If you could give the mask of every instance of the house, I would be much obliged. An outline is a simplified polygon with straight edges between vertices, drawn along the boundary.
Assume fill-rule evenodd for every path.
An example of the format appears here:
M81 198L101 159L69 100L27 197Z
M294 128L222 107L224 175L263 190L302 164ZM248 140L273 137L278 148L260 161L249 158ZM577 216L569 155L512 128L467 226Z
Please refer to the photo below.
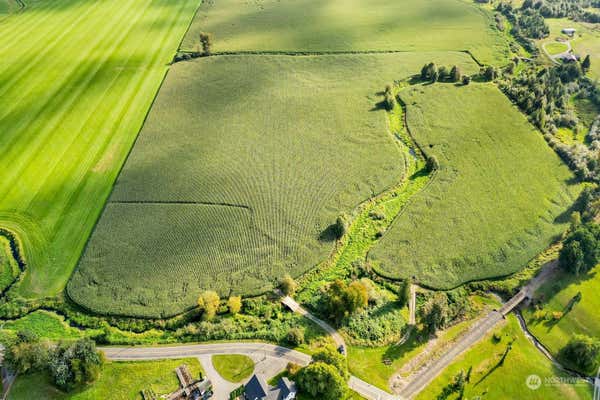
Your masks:
M567 63L574 62L578 61L580 57L577 55L570 53L566 53L558 56L557 59Z
M573 36L576 32L576 29L572 28L563 28L561 32L569 36Z
M283 377L279 379L277 386L273 387L269 385L261 378L255 375L254 375L244 387L244 396L245 400L291 400L296 398L297 390L295 383L287 378Z

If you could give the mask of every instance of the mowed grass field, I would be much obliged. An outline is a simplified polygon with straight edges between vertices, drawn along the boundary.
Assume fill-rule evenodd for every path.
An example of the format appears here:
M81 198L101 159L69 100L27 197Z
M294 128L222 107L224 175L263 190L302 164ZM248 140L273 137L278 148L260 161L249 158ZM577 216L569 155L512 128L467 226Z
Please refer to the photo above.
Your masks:
M561 271L555 277L538 289L534 296L537 300L541 300L541 308L544 313L563 312L563 317L557 321L551 318L546 319L536 319L533 309L525 309L523 314L530 330L554 355L558 355L560 351L575 335L580 334L595 338L600 338L600 318L598 318L598 311L600 307L600 266L597 266L587 274L578 277ZM570 311L568 307L571 301L579 292L582 296L581 300L575 303Z
M183 44L183 49L195 50L198 44L200 31L214 34L214 52L263 51L307 51L311 52L342 51L416 51L469 50L482 63L501 65L508 62L509 50L505 37L495 29L489 13L468 0L406 0L400 1L378 0L366 1L356 0L269 0L257 1L235 0L203 1Z
M414 276L419 283L436 288L451 288L468 281L510 274L518 270L550 244L566 227L569 216L568 209L578 194L579 186L570 183L572 174L523 116L494 85L474 83L466 87L440 83L431 85L415 85L399 93L407 107L407 123L416 140L427 153L436 157L441 166L429 186L417 194L370 253L369 260L377 272L393 278L406 278Z
M53 295L63 289L96 222L118 172L136 136L175 51L198 5L198 0L147 0L99 1L50 0L29 2L26 10L0 20L0 149L0 226L10 229L18 235L24 247L28 268L20 289L25 296Z
M330 227L341 213L348 212L364 200L399 182L404 174L404 157L388 128L385 112L378 106L386 84L418 72L425 62L456 64L471 73L479 68L465 52L439 53L408 53L365 55L291 56L217 56L175 64L170 72L118 180L105 211L68 286L68 294L79 303L97 312L146 316L172 315L195 305L199 291L213 289L225 296L231 293L252 294L267 290L286 273L298 276L326 258L334 245Z
M526 337L519 326L519 322L514 315L508 315L504 325L497 326L494 331L460 356L424 389L415 399L420 400L428 400L438 398L445 386L453 382L454 377L462 371L466 374L468 370L472 368L470 382L465 384L464 399L470 399L479 398L493 400L515 399L544 400L548 399L585 400L592 398L592 386L586 382L582 382L553 384L551 380L563 378L567 380L571 377L555 367ZM533 391L526 384L527 376L536 374L542 379L542 385ZM513 346L508 353L503 364L498 363L510 342ZM460 395L456 393L447 398L453 400L458 399ZM493 333L499 337L500 341L494 340Z

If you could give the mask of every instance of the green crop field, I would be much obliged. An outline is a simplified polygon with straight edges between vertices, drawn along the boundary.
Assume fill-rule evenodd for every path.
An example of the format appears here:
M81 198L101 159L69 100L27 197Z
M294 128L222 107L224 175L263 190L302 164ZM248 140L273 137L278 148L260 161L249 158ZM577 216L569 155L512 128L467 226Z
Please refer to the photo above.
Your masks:
M358 203L400 181L404 170L404 158L388 129L385 112L376 105L383 99L380 93L386 84L414 73L427 61L458 65L469 73L479 68L464 52L310 56L218 56L174 64L118 180L105 211L67 288L72 299L92 310L107 313L155 316L174 314L194 305L201 289L217 289L223 296L232 293L250 294L267 289L287 271L296 277L324 259L334 246L328 228L342 212L351 211Z
M429 154L438 157L441 167L429 186L414 197L412 202L397 219L368 256L376 271L393 278L415 277L419 283L438 288L451 288L467 281L505 275L519 270L566 228L569 215L566 211L575 199L580 186L569 183L572 177L568 169L546 144L543 139L493 84L474 84L467 86L441 84L412 86L400 93L407 106L407 123L416 140Z
M1 19L8 14L9 14L18 10L19 9L19 5L16 1L12 0L0 0L0 19Z
M499 337L500 341L495 340L491 333L485 338L461 355L424 389L415 399L424 400L434 399L441 394L444 387L452 382L455 376L462 371L466 373L472 367L470 382L465 384L464 399L474 399L478 398L491 400L518 399L538 400L555 399L573 400L578 399L583 400L592 399L592 386L586 382L582 381L569 383L567 379L571 377L555 367L527 338L523 333L515 316L509 314L504 326L497 327L494 332ZM527 376L537 374L542 380L542 385L536 389L530 389L526 384ZM498 363L510 342L512 346L503 364ZM458 399L458 392L447 399ZM564 377L564 382L553 383L552 378L555 382Z
M0 225L16 233L23 244L28 268L20 289L21 293L28 296L52 295L62 290L78 260L103 206L118 172L137 134L160 83L198 4L198 0L148 0L98 1L55 0L51 1L31 1L24 12L0 19L0 149Z
M271 0L257 1L235 0L204 1L183 43L183 49L196 50L200 31L212 33L214 37L214 52L263 51L306 51L315 52L338 51L413 51L470 50L480 62L501 65L508 61L508 44L504 36L493 28L494 23L488 12L467 0L407 0L399 1L377 0L367 2L359 0Z

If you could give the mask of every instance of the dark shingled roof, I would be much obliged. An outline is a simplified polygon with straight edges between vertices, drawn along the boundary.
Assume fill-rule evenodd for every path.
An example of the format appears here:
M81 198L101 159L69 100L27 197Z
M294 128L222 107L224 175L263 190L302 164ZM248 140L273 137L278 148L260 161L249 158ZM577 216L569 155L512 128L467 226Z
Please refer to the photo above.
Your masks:
M268 387L265 382L261 379L260 380L255 374L248 382L245 386L245 394L246 398L250 400L254 400L258 399L260 400L264 399L267 395Z

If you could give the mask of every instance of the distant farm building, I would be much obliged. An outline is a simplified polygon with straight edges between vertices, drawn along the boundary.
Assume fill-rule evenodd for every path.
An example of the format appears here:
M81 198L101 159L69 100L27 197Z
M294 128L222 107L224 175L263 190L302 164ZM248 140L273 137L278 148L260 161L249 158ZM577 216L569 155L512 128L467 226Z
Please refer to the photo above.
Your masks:
M576 29L572 28L563 28L561 32L569 36L573 36L576 32Z
M562 61L566 63L575 62L579 60L580 58L580 56L575 54L569 53L565 53L567 54L562 54L557 57L557 59Z

